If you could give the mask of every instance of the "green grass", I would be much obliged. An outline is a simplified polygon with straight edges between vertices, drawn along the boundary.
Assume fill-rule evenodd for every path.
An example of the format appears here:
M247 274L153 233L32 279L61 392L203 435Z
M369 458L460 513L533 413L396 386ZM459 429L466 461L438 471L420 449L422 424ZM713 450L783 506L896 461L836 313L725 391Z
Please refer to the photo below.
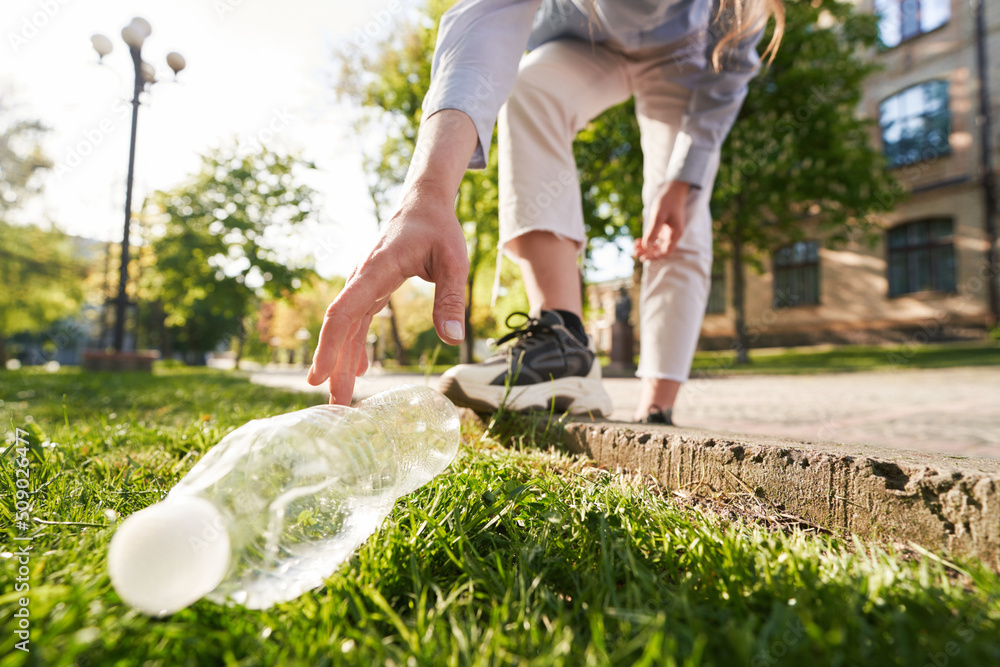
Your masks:
M30 469L35 505L31 515L55 524L34 523L28 593L14 593L17 559L0 557L0 661L4 665L373 664L690 665L984 665L1000 663L1000 580L973 563L960 564L967 574L958 574L933 556L914 560L890 549L798 532L778 532L676 504L634 478L611 475L545 446L546 433L534 428L513 429L508 448L478 432L466 432L460 453L448 472L397 505L389 520L323 588L263 612L201 602L164 620L151 620L125 607L110 586L103 561L114 526L124 516L160 498L222 434L251 418L292 410L323 399L260 388L222 372L170 370L152 376L0 371L3 427L23 427L33 420ZM9 550L17 533L11 515L13 453L0 460L0 538ZM13 650L17 598L30 598L31 654Z
M737 366L734 354L729 351L696 353L691 373L697 377L738 374L801 374L831 372L875 371L982 366L1000 366L1000 341L989 342L877 346L850 346L756 350L750 352L751 364Z

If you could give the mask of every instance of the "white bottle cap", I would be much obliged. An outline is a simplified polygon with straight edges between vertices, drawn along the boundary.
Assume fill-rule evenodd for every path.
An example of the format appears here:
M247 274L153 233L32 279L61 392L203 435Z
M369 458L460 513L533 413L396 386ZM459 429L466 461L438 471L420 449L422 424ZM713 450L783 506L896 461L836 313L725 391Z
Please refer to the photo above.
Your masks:
M228 530L223 516L208 500L195 496L171 497L129 516L117 530L111 542L108 555L108 572L114 588L124 601L148 615L163 616L181 610L215 589L223 580L229 567L231 549Z

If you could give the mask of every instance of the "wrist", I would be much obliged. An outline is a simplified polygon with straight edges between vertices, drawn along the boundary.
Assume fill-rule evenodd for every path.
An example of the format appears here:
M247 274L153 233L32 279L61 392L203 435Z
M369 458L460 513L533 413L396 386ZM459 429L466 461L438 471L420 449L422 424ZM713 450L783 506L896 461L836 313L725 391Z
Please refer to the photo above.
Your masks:
M457 184L451 179L440 178L428 174L416 178L407 187L403 200L413 200L443 204L453 208L457 197L460 180Z
M451 109L444 109L434 114L422 122L404 185L407 191L441 200L447 200L452 206L472 154L479 143L475 127L469 116L463 112Z
M427 182L408 185L392 218L399 222L404 222L408 224L429 225L431 229L440 230L448 229L452 225L458 223L455 211L457 192L450 192L451 188L444 184Z

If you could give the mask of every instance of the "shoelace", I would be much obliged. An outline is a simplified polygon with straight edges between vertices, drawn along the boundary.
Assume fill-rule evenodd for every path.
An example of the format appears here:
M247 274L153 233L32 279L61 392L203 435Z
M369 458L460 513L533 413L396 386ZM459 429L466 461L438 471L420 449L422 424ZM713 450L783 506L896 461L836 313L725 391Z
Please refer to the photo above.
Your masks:
M553 334L559 347L561 354L565 359L566 351L561 338L552 326L544 323L538 318L532 318L529 314L519 311L509 314L505 320L505 326L513 330L501 338L496 342L497 348L510 340L518 340L510 349L522 346L526 348L531 346L532 342L540 342L538 336L542 334ZM523 317L526 321L521 327L517 328L510 324L510 320L517 316Z

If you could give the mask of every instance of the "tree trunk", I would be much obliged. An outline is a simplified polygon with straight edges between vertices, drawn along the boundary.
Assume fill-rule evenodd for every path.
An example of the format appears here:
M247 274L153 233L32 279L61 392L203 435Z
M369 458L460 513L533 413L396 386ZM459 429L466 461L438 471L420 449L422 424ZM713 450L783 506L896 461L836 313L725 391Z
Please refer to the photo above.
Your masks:
M474 362L474 339L471 326L471 316L474 298L473 289L476 271L480 262L479 243L479 236L478 231L474 235L475 239L471 254L470 268L466 283L466 299L464 315L464 324L466 335L460 347L460 363L469 364ZM498 256L497 261L501 261Z
M237 343L235 361L235 370L239 370L240 365L244 352L245 344L247 336L247 329L245 325L245 320L242 318L238 324L237 333Z
M0 370L6 368L7 358L7 351L4 337L0 334Z
M466 335L461 345L460 352L460 363L465 364L474 363L474 338L471 334L471 317L473 297L472 296L472 274L470 271L470 275L467 285L467 296L464 317L464 323Z
M748 353L750 343L746 328L745 315L745 266L743 258L743 221L742 217L738 212L736 222L736 227L732 245L733 293L733 306L735 313L735 340L736 364L748 364L750 360Z
M469 249L470 263L466 284L466 294L464 318L465 337L460 348L460 363L469 364L474 362L474 337L472 333L471 316L474 300L473 289L476 274L482 259L480 248L480 237L478 227L473 235L473 246ZM475 183L471 182L470 197L474 202L477 195ZM497 262L502 261L498 253Z
M408 356L402 342L396 317L396 312L390 295L388 306L390 309L390 316L389 320L391 335L394 347L396 360L399 365L408 365ZM368 193L373 206L379 231L381 231L383 218L381 212L381 204L378 190L376 184L369 184L368 189ZM382 336L381 327L379 327L379 338L381 341ZM378 359L378 354L373 354L373 361Z
M157 316L160 333L160 343L161 357L164 359L171 359L173 355L171 333L166 324L167 317L162 302L157 301Z
M101 327L99 345L102 349L110 346L109 304L111 303L111 260L112 244L108 241L105 259L105 264L104 273L105 279L103 291L102 290L103 301L101 309Z
M396 311L393 306L391 296L388 304L390 311L389 323L391 335L394 347L396 361L400 366L404 366L408 365L408 359L407 354L402 342L396 318Z

